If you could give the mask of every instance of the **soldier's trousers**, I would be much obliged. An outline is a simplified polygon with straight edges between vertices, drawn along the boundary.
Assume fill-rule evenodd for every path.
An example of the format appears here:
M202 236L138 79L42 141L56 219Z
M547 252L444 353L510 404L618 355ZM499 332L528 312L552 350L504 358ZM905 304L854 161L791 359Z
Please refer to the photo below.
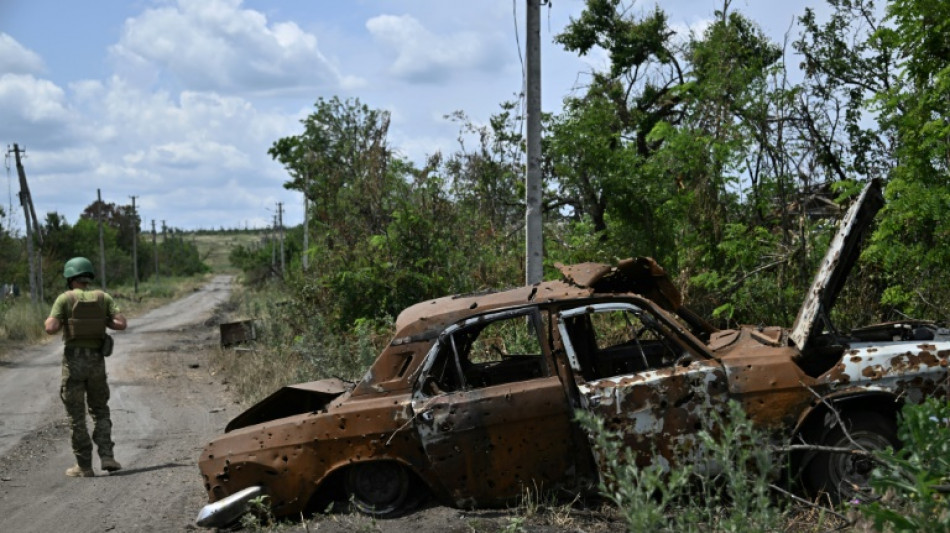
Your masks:
M64 351L62 380L60 394L66 409L70 424L72 448L80 467L92 467L92 442L95 442L100 457L113 457L113 443L111 436L112 426L108 404L110 394L108 386L104 359L97 349L68 347ZM94 424L91 442L87 429L86 419L87 405Z

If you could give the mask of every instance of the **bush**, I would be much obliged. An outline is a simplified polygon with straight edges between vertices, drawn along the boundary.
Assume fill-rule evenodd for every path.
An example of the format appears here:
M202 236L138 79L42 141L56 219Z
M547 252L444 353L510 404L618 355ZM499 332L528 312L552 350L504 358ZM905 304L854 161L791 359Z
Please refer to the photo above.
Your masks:
M894 453L880 452L875 455L881 465L874 471L871 483L877 501L859 507L862 514L873 522L876 530L950 532L950 441L950 403L932 398L921 404L908 404L904 407L899 427L899 437L903 444L902 449Z
M769 476L775 465L764 434L754 428L739 404L732 402L725 417L715 413L705 419L710 423L697 435L706 451L704 458L707 464L721 467L719 473L712 476L701 474L697 465L684 462L669 471L658 463L638 468L619 435L606 430L602 420L586 412L578 412L578 418L593 440L596 456L601 463L600 493L619 508L629 531L767 531L784 529L785 511L770 498Z

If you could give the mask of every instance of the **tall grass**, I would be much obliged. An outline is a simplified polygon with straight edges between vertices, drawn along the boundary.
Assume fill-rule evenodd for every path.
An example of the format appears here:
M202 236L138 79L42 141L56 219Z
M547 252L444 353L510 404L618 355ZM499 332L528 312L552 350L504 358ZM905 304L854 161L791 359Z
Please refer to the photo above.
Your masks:
M30 343L38 342L45 337L44 322L49 313L49 306L42 304L33 304L28 298L19 298L12 300L0 302L0 340Z
M216 371L225 373L243 403L254 403L284 385L333 377L348 381L356 381L361 378L391 336L388 326L368 322L359 324L350 334L334 333L321 316L312 310L304 309L288 295L283 287L275 283L258 289L237 287L233 290L225 321L256 320L258 337L253 344L235 349L220 349L212 359Z

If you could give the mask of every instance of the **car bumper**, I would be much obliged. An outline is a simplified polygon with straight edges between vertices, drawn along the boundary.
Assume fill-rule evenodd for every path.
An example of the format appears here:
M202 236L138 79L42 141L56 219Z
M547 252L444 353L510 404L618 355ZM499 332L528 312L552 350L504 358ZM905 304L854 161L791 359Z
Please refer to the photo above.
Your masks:
M203 507L196 518L196 525L207 528L218 527L223 527L236 521L245 512L248 502L265 494L261 486L252 486Z

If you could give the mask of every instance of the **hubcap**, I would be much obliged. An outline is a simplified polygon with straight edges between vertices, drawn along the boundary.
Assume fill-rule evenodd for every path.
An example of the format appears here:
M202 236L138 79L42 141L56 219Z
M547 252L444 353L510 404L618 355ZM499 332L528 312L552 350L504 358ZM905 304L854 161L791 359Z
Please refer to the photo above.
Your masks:
M867 489L875 462L869 457L860 455L841 453L831 454L829 473L834 486L843 498L849 498ZM863 431L861 432L853 432L851 436L854 442L843 436L835 445L835 447L857 449L855 443L868 452L873 452L885 449L892 445L884 436L871 432Z

